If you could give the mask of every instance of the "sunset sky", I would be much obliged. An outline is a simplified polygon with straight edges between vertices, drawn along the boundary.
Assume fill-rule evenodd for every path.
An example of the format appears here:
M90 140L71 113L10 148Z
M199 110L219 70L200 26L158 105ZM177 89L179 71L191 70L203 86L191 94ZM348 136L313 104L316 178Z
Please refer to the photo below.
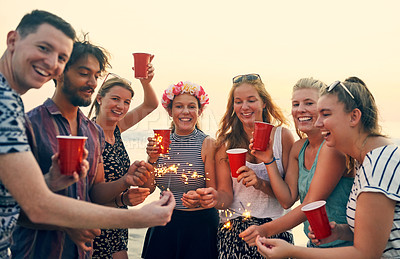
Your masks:
M396 138L400 138L400 122L398 112L398 100L400 96L400 79L399 75L400 61L400 1L349 1L345 0L331 1L238 1L234 0L226 1L211 0L195 1L155 0L149 1L125 0L103 1L63 1L31 0L18 1L0 0L1 5L0 12L0 51L4 52L7 32L15 28L24 14L34 9L43 9L57 14L72 24L80 36L87 32L92 42L105 48L112 54L112 71L131 80L136 91L133 107L139 103L143 97L139 81L134 79L132 69L133 63L132 52L148 52L155 55L153 62L157 72L152 84L160 98L163 90L170 84L188 80L202 85L210 96L210 104L203 117L203 128L213 133L226 107L226 100L233 76L248 73L259 73L274 100L283 108L286 115L290 116L291 88L298 79L311 76L327 83L337 80L343 80L349 76L357 76L364 80L374 95L379 106L384 132ZM32 90L23 96L27 111L40 104L53 93L53 84L48 84L39 90ZM166 113L160 107L134 129L149 130L153 128L167 125Z

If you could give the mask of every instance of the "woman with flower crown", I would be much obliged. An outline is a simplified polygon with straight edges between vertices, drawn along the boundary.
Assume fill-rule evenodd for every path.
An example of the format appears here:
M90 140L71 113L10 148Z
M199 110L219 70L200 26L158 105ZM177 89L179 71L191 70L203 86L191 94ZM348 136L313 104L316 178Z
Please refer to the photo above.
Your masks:
M149 228L145 238L142 257L148 259L155 258L172 259L185 258L192 259L217 258L216 237L219 219L217 209L208 207L204 208L200 202L200 196L195 190L207 187L216 188L215 173L215 140L201 131L198 125L199 117L210 100L202 87L190 82L180 82L167 88L162 97L162 104L173 121L170 139L169 153L162 156L157 152L158 148L154 138L150 138L147 146L148 160L155 168L155 172L143 186L154 190L156 185L161 191L170 190L173 194L177 202L170 222L165 226ZM174 168L169 170L166 168Z
M274 194L271 187L265 164L276 163L280 174L283 178L288 165L289 153L294 141L293 134L286 128L280 126L287 122L280 109L272 100L258 74L238 75L233 78L233 85L229 94L226 112L221 121L220 128L217 133L216 169L218 188L217 190L210 188L203 189L198 192L201 196L203 206L215 207L224 211L220 214L221 220L217 236L218 244L219 258L263 258L257 251L256 247L251 247L239 237L240 233L252 225L260 225L278 218L284 214L284 209ZM255 121L263 121L275 125L271 133L270 143L273 147L274 159L265 163L252 155L249 151L246 156L246 165L238 169L239 176L232 179L226 150L233 148L248 148L253 134ZM293 243L293 235L289 232L284 232L274 236Z

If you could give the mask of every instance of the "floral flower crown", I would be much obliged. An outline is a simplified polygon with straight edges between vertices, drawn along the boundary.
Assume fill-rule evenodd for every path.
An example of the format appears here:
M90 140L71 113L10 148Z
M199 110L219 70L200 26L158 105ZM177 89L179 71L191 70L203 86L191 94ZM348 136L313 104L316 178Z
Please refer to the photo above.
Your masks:
M200 108L204 108L205 105L209 103L209 98L207 94L205 92L202 86L196 84L188 81L182 82L181 80L179 83L171 85L164 91L161 102L162 102L162 106L166 109L167 109L170 103L171 103L175 96L185 93L188 93L192 95L198 99L200 103Z

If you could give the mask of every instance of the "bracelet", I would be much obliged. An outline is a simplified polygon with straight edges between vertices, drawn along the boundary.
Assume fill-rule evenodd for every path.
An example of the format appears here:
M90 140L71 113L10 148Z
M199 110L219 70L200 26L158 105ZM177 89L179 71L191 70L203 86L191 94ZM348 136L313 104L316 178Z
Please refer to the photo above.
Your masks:
M269 165L276 161L276 159L277 158L273 157L272 161L267 163L264 162L264 165Z
M118 209L120 207L117 202L117 198L116 196L114 200L116 206L117 206Z
M127 189L123 191L121 195L121 202L123 206L127 206L124 202L123 200L123 196L127 191L129 189Z

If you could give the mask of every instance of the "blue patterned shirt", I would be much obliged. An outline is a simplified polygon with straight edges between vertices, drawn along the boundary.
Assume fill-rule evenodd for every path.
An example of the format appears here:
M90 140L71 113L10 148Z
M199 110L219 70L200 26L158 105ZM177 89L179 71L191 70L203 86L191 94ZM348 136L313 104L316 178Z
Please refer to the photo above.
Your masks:
M19 94L12 89L4 76L0 72L0 156L8 153L25 152L31 151L30 150L25 132L24 122L25 124L24 106ZM0 228L0 258L7 258L7 252L10 245L10 238L18 217L20 208L15 200L4 186L0 177L0 215L1 219ZM1 174L1 166L0 168L0 176Z

